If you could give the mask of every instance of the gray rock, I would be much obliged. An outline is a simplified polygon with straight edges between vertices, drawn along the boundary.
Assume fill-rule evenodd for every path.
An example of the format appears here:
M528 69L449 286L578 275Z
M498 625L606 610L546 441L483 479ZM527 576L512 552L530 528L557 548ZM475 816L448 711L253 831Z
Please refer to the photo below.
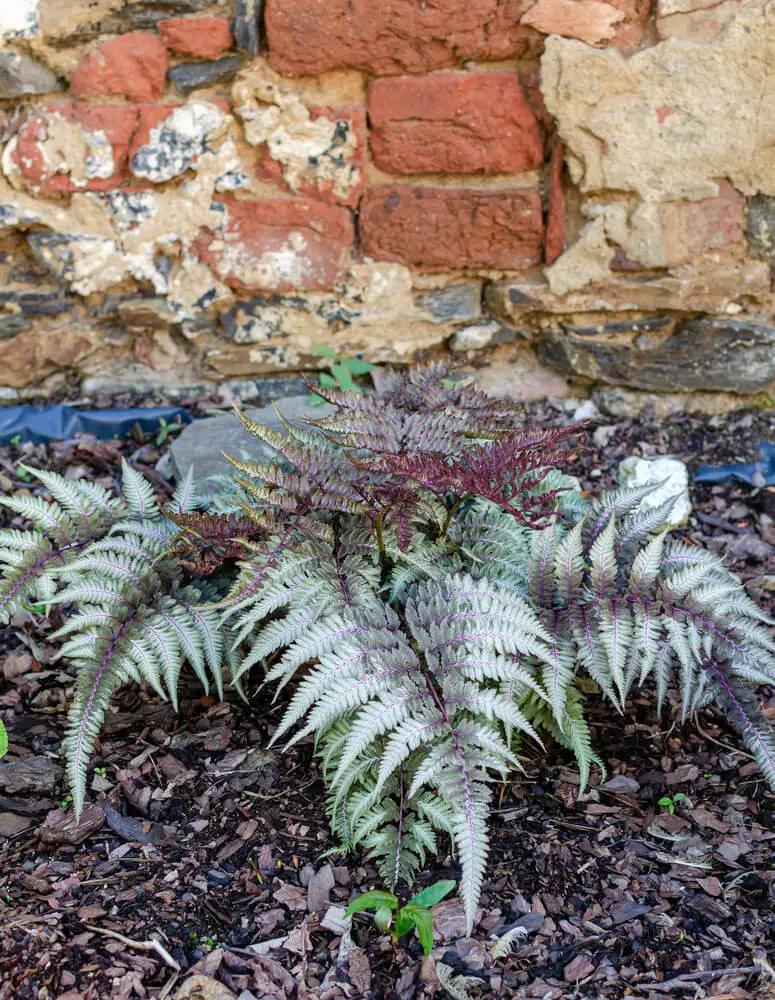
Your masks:
M260 42L260 26L262 22L263 10L263 0L237 0L234 32L237 46L247 52L252 59L258 54Z
M246 432L232 413L196 421L188 426L171 445L171 475L176 478L184 477L192 465L197 480L200 484L214 476L231 475L234 468L223 455L224 450L235 457L261 462L276 457L273 452ZM309 394L283 398L273 405L245 411L252 420L265 424L274 430L283 431L282 424L275 409L275 405L286 419L297 420L311 417L317 418L334 412L334 408L327 405L311 407Z
M754 253L760 258L771 262L775 261L775 197L764 195L757 195L748 200L748 212L747 233L749 245Z
M613 343L574 336L557 329L540 349L542 359L566 372L613 384L620 384L653 391L680 391L717 390L751 394L767 389L775 379L775 327L763 325L749 320L708 317L687 322L665 340L653 346L636 343Z
M430 312L439 323L455 320L471 321L481 318L481 308L482 283L478 281L451 285L445 288L423 293L417 296L418 305Z
M182 63L171 68L167 74L169 80L179 93L186 95L197 89L210 86L216 83L231 80L235 75L244 61L241 56L227 56L216 60Z
M0 52L0 99L8 99L28 95L49 93L63 90L64 86L57 76L46 66L24 53L8 50Z

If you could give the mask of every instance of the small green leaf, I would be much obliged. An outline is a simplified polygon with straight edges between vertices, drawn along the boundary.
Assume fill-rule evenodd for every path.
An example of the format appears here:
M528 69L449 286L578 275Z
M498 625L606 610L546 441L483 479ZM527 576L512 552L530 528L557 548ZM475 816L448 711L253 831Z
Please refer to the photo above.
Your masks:
M6 754L8 750L8 740L7 731L1 719L0 722L0 758Z
M350 370L342 363L336 363L331 366L331 371L335 378L340 388L345 391L356 389Z
M408 905L414 905L427 907L431 907L439 902L453 890L456 884L455 880L440 880L424 889L413 897L410 901Z
M322 344L318 344L312 346L312 352L317 355L325 357L332 360L336 358L336 349L328 345Z
M387 906L379 906L374 913L374 923L380 930L386 933L390 931L393 914L393 910Z
M407 921L416 928L417 935L424 952L427 956L433 949L433 914L427 907L408 904L399 913L399 920L403 917L405 922ZM396 931L399 925L397 920Z
M344 914L344 919L346 919L354 913L363 911L376 910L385 907L395 910L398 905L398 900L396 896L385 891L379 890L374 890L362 894L351 901Z
M321 373L319 379L320 377L320 385L325 388L336 388L338 384L337 380L327 373Z
M678 792L673 795L673 803L677 803L681 801L686 798L685 793Z
M374 365L361 359L355 358L346 358L341 361L341 364L345 366L350 372L353 375L363 375L373 370Z
M309 405L314 406L318 406L323 405L327 401L322 397L314 393L310 393Z

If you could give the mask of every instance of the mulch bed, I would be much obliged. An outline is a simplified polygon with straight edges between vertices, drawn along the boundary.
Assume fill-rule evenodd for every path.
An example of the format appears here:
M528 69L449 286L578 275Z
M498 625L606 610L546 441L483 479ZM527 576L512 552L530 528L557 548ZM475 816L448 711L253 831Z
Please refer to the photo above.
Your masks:
M0 633L1 706L8 721L13 765L0 768L0 1000L113 1000L148 997L208 1000L327 997L405 998L442 996L438 975L455 977L452 995L479 997L775 997L771 964L775 938L775 798L722 714L709 709L682 726L677 703L658 718L648 691L634 700L623 718L591 698L589 707L595 743L609 770L581 799L569 755L555 748L545 755L526 747L525 771L497 788L490 861L474 940L465 941L461 910L454 900L439 905L434 956L424 959L415 940L397 950L362 917L345 934L338 918L352 893L380 884L375 868L361 857L332 856L322 785L308 744L286 752L265 749L282 710L253 684L248 707L230 695L221 705L187 682L178 714L147 692L124 688L107 723L91 769L91 803L75 828L59 756L70 673L25 620ZM671 454L696 464L755 460L759 439L775 439L773 411L719 417L621 420L608 432L594 425L572 471L595 492L613 485L617 463L628 454ZM693 488L695 513L684 535L722 554L755 599L771 611L775 602L775 511L771 492L731 485ZM166 488L153 466L161 451L154 442L136 439L0 447L0 489L20 489L19 460L113 483L122 454ZM441 857L424 875L427 882L458 875L453 859ZM526 418L557 423L563 411L536 403ZM495 959L493 942L512 930L511 953ZM759 691L765 711L775 719L775 689ZM657 800L674 798L673 814Z

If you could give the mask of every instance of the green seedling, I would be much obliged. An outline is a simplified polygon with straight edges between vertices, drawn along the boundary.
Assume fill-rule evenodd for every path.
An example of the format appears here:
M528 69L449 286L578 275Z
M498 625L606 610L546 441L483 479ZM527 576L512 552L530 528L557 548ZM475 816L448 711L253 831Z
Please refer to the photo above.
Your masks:
M106 778L107 772L106 767L102 766L103 767L95 767L94 773L103 778Z
M671 796L664 796L658 800L658 805L666 810L672 816L675 812L677 807L687 796L683 793L679 792Z
M17 446L21 443L21 434L16 434L9 440L9 444Z
M155 441L157 447L162 447L168 439L169 435L182 429L184 425L179 419L170 424L163 417L159 417L160 428Z
M1 719L0 722L0 758L6 755L8 750L8 738L7 731Z
M60 802L60 807L63 809L67 809L73 800L73 796L71 794L67 794Z
M354 381L354 377L366 374L375 367L371 364L359 358L339 358L334 348L327 345L315 345L312 349L314 353L331 360L331 364L328 373L321 373L319 377L320 387L362 393L362 388ZM311 405L322 405L325 401L322 397L312 392L310 400Z
M33 479L30 473L20 462L16 468L16 477L24 482L29 482Z
M423 890L402 906L398 897L389 892L380 890L369 891L358 896L350 903L344 915L345 919L357 912L374 912L374 924L382 931L391 935L395 942L415 929L425 955L430 954L433 946L433 928L434 920L432 908L451 892L456 884L454 880L441 880Z

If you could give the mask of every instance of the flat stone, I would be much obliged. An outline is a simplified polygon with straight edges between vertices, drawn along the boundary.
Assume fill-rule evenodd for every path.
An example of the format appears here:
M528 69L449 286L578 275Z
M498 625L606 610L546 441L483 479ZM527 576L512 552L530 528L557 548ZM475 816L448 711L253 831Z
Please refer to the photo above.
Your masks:
M247 52L252 59L258 54L260 40L260 26L263 14L263 0L237 0L234 33L237 46Z
M655 346L637 340L633 343L612 343L570 336L566 332L555 331L539 351L542 359L566 372L583 375L598 381L656 391L669 387L672 391L717 390L746 394L764 391L775 381L775 328L747 320L732 320L711 317L687 322L668 338Z
M651 484L664 483L642 500L637 509L642 511L655 508L674 498L675 502L667 522L672 526L682 525L691 514L692 506L688 488L688 471L686 465L680 460L668 458L648 459L634 456L623 459L618 468L618 482L622 488L635 488Z
M65 89L57 75L41 63L24 53L9 50L0 52L0 99L8 99L31 94L45 94L56 91Z
M171 445L171 472L174 478L184 477L192 465L197 481L203 486L218 487L217 483L204 484L214 476L232 476L234 468L223 455L224 450L234 457L255 461L275 460L277 455L244 430L233 413L196 421L188 426ZM277 431L284 432L275 406L286 419L318 418L333 413L335 409L327 405L311 407L309 394L285 398L272 405L246 411L248 417Z
M186 95L197 89L211 86L213 84L230 80L234 77L244 61L242 56L227 56L219 59L205 61L181 63L171 68L167 73L167 77L179 93Z
M417 299L419 305L433 315L438 322L444 322L457 320L468 321L479 319L481 315L482 282L477 281L450 285L444 288L418 294Z

